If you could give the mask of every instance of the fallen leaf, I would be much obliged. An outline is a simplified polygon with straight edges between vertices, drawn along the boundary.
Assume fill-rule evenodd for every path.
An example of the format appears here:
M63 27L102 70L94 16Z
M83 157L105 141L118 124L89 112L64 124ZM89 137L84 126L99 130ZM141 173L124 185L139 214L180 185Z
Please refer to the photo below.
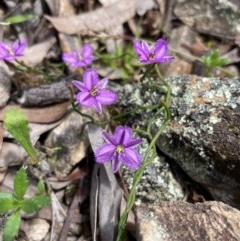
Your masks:
M53 37L52 37L48 39L40 43L39 43L27 48L26 49L24 52L24 56L18 58L19 61L23 61L26 65L34 65L42 62L42 61L46 56L51 47L56 43L56 39Z
M8 109L13 108L20 108L23 113L27 116L29 122L36 123L50 123L58 120L67 112L67 108L69 105L69 100L65 102L59 103L43 107L24 108L19 105L8 105L1 109L0 112L0 119L2 122L4 114Z
M114 174L113 174L110 162L104 164L100 164L96 163L93 170L90 197L90 218L91 222L92 232L93 241L98 240L97 235L97 230L99 227L100 236L100 240L116 241L116 229L118 221L120 208L120 204L122 196L122 192ZM93 151L95 151L103 142L102 133L102 129L94 125L88 125L88 132Z
M68 34L74 34L80 31L82 32L91 30L96 32L101 31L112 28L121 24L132 18L135 14L135 8L139 0L120 0L120 1L105 7L86 13L79 15L67 17L51 17L45 14L45 18L49 20L58 31Z
M50 241L55 241L59 239L59 234L60 236L61 230L62 228L66 217L66 213L62 206L58 200L55 194L52 191L51 195L52 209L52 222L51 233L51 237Z

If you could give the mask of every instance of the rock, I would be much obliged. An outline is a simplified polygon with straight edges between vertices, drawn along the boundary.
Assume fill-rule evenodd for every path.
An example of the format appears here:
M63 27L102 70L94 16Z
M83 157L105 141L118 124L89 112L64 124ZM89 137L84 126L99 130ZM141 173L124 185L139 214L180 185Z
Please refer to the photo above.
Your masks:
M166 154L175 160L191 178L204 186L212 195L214 199L222 201L234 206L240 208L239 190L240 186L239 171L240 173L240 128L239 124L240 116L240 79L202 78L191 76L187 77L174 77L168 80L172 86L172 120L157 142L157 146Z
M27 236L29 241L39 241L43 240L45 236L46 236L49 231L50 227L50 225L46 220L38 218L33 218L35 219L28 220L23 222L22 226Z
M178 18L187 25L195 28L198 32L205 33L215 36L221 37L223 39L237 39L240 33L240 21L239 2L236 0L221 0L223 1L215 0L201 0L201 2L198 0L178 0L174 8L174 13L176 16Z
M176 179L171 170L171 169L164 156L159 154L149 166L145 170L143 176L137 189L136 200L136 205L148 204L152 204L157 205L163 201L178 200L184 200L185 196L185 192L180 184ZM130 189L132 184L133 176L134 171L127 168L123 166L121 172L122 170L122 175L128 186ZM146 139L142 138L143 142L139 150L140 154L143 156L146 151L148 144Z
M35 106L42 106L66 101L71 99L71 95L70 91L67 86L67 82L63 81L59 81L57 82L53 82L48 84L44 84L36 87L28 88L24 87L21 92L22 92L22 95L18 98L18 102L24 106L30 107Z
M71 112L65 119L62 123L50 132L44 144L49 148L58 148L58 152L57 150L56 155L52 160L52 163L50 164L56 173L57 172L61 177L67 175L78 162L85 157L87 150L89 146L89 141L87 137L86 132L81 133L81 129L86 121L84 117L84 120L80 115L75 112Z
M178 28L174 28L171 33L171 38L170 43L171 49L175 49L174 50L177 55L176 59L168 64L169 65L161 65L160 67L165 76L175 75L190 74L191 74L193 62L193 59L188 56L192 56L191 55L190 51L184 46L193 46L196 41L197 37L197 33L193 31L190 27L186 26L183 26Z
M207 78L192 76L188 76L176 77L172 76L167 79L171 85L172 91L172 102L171 106L172 120L160 137L156 144L162 152L176 161L185 172L194 180L199 183L208 190L214 199L224 202L235 207L240 208L240 200L239 196L240 184L239 174L240 172L240 128L239 124L240 116L240 80L236 78ZM153 111L140 109L146 106L157 104L162 95L155 90L150 91L145 87L141 87L138 85L125 85L119 95L119 108L126 112L134 109L138 112L127 118L128 124L134 123L135 125L146 126L149 120L152 116ZM153 129L157 130L162 122L162 117L160 116L155 120Z
M12 83L11 78L7 71L6 71L4 67L0 66L0 108L3 108L6 104L10 97L11 87Z
M238 210L231 207L220 202L209 202L193 204L182 202L178 202L163 202L160 206L140 207L136 207L137 219L137 241L149 241L153 240L162 241L181 241L212 240L225 241L227 240L236 241L240 240L240 213Z

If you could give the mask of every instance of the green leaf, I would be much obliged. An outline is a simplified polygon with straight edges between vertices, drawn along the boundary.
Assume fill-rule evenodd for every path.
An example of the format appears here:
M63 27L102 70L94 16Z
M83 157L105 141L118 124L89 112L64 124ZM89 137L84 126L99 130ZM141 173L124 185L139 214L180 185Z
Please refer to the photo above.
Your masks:
M38 158L37 153L32 144L30 139L28 123L27 117L22 113L20 109L14 108L10 108L12 109L7 110L4 116L4 126L11 134L20 144L26 151L30 156L34 162L38 162L37 161Z
M13 199L14 197L15 196L11 193L9 192L0 192L0 203L2 199L7 199L5 198L9 199Z
M14 213L10 216L5 224L3 231L3 241L12 241L14 238L18 233L20 225L21 218L20 215L20 211L19 211L15 213Z
M14 208L14 199L12 198L1 198L0 201L0 214L3 214Z
M28 184L27 175L25 170L22 166L18 172L17 172L15 177L14 180L14 191L17 199L22 200L27 190Z
M37 203L33 202L33 200L31 199L24 199L26 200L22 200L21 205L21 209L25 212L29 214L32 213L36 212L38 209L38 207Z
M32 14L21 14L13 16L12 16L6 19L5 22L11 24L13 24L20 23L31 19L35 16Z
M44 194L45 192L45 185L43 181L41 180L40 180L37 185L38 191L39 196L40 194Z
M21 203L21 209L25 212L29 214L35 212L39 210L45 206L49 205L51 203L51 199L49 197L41 196L36 196L31 198L23 200Z

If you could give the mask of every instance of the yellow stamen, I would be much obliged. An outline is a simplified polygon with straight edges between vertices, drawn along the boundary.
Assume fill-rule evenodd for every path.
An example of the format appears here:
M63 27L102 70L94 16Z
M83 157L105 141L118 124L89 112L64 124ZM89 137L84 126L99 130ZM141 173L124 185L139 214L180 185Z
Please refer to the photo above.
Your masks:
M94 87L93 87L90 92L90 93L93 97L96 96L99 90L98 88Z
M115 152L119 153L124 152L124 146L123 146L120 144L119 146L118 144L115 150Z

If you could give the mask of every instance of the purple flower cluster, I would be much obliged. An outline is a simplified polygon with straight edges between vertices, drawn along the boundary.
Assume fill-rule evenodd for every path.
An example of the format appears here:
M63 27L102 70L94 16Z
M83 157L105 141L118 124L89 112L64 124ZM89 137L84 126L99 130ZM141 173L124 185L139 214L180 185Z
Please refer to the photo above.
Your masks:
M132 129L126 126L118 126L112 136L108 133L104 131L103 134L103 138L107 142L98 148L95 154L96 162L101 163L112 161L112 166L113 172L117 172L122 162L126 166L132 169L137 169L142 163L142 158L135 148L142 142L141 139L134 139ZM96 69L87 69L83 74L83 81L74 80L72 81L73 85L79 89L79 93L76 96L76 101L81 105L86 108L94 107L99 114L102 114L102 105L109 105L113 104L117 101L118 97L116 93L106 88L108 82L108 78L99 79ZM176 57L168 56L168 52L169 50L167 41L160 39L151 47L144 41L141 42L136 40L134 42L134 47L136 52L139 57L139 61L146 64L163 63L169 62ZM88 44L84 44L82 49L69 53L63 53L62 60L73 69L80 67L85 67L91 65L96 58L93 54L93 50L92 46ZM10 61L15 61L18 57L22 56L27 43L23 41L16 40L12 45L4 42L0 42L0 60Z
M112 161L112 166L113 172L117 172L121 163L132 169L136 169L142 164L142 158L135 148L141 143L141 139L134 139L133 137L132 128L125 126L118 126L115 130L113 136L104 131L103 133L103 137L106 143L99 147L95 153L96 162L101 163ZM102 105L111 105L117 101L117 94L112 91L105 89L108 82L107 78L100 80L98 79L98 75L95 69L87 69L83 75L83 82L78 81L76 80L72 81L73 85L77 87L80 92L76 95L76 99L79 104L87 108L94 107L100 115L102 112ZM139 61L146 64L162 63L166 63L174 59L175 57L167 55L169 50L167 41L160 39L151 47L144 41L141 42L136 40L134 42L134 47L136 52L139 57ZM90 65L95 58L93 54L93 50L91 46L86 43L81 50L70 53L64 53L62 58L65 63L69 64L72 69L79 67L84 67Z
M0 60L5 60L11 62L15 60L16 60L17 57L23 56L23 53L26 46L26 41L19 42L21 41L17 40L12 44L10 44L3 42L0 43Z

